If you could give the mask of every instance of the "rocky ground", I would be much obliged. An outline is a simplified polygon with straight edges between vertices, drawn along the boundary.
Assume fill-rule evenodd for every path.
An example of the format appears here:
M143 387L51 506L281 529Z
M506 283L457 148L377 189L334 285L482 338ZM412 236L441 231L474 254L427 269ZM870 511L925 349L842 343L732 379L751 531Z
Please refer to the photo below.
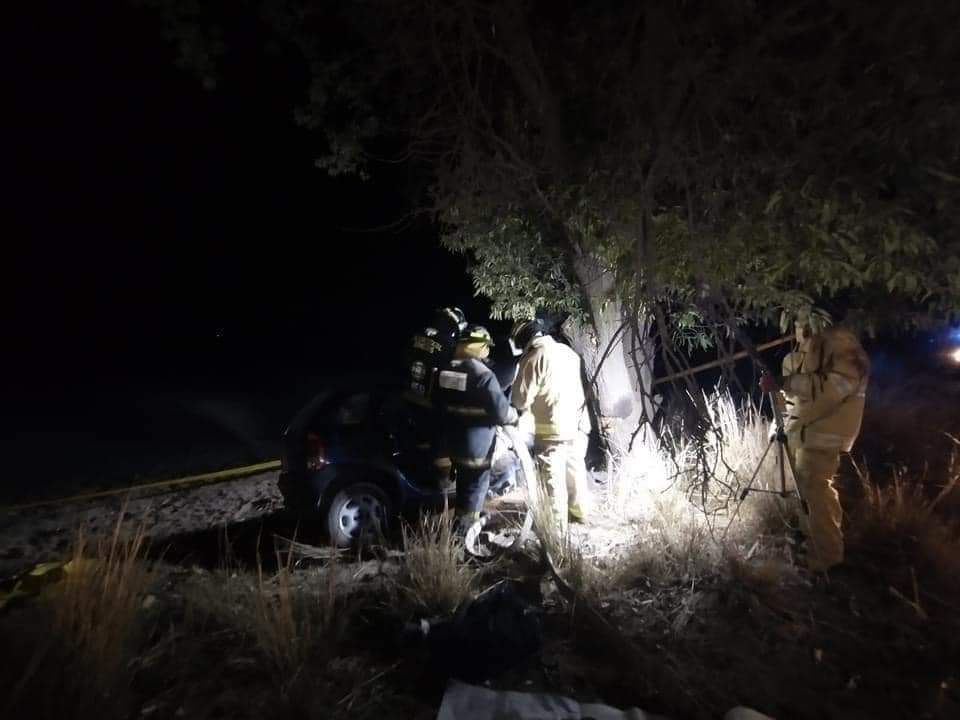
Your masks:
M212 542L211 552L219 552L216 538L219 530L242 527L247 523L278 514L282 506L282 500L276 485L277 472L268 472L237 480L148 495L122 494L81 502L42 506L18 510L0 511L0 578L8 577L39 562L54 560L62 556L81 529L90 538L107 536L113 532L122 513L123 522L132 527L142 524L155 552L169 552L174 546L187 563L185 539L208 533ZM195 547L198 559L205 551L206 537L198 539Z
M549 692L626 707L635 706L676 718L719 718L734 705L748 705L778 718L951 718L960 716L960 611L956 599L918 560L917 549L901 536L853 538L851 566L818 584L775 553L750 560L735 560L715 572L655 579L639 577L615 587L605 585L572 605L557 588L534 550L484 567L479 581L484 587L504 578L514 581L543 624L543 647L506 674L492 678L491 688ZM406 646L397 641L399 629L418 615L398 597L395 580L403 571L403 558L389 553L342 561L334 568L343 596L337 611L343 619L327 654L313 655L304 669L310 682L296 683L266 657L256 626L257 551L270 549L275 536L290 538L295 530L279 511L273 473L155 496L28 510L3 519L3 561L6 572L61 555L79 526L94 535L111 531L121 511L130 523L144 523L157 563L144 607L148 636L138 657L125 716L181 718L342 717L436 717L446 683L445 669L428 645ZM294 589L303 593L331 572L328 565L300 554L289 568ZM584 548L602 545L611 530L602 525L576 531ZM30 608L18 608L1 620L20 624Z

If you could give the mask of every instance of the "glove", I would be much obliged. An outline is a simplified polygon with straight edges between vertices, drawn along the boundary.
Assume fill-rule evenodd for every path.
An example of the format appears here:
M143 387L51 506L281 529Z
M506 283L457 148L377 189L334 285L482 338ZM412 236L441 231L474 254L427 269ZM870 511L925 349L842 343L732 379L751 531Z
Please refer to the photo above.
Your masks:
M769 393L779 390L782 385L782 378L769 373L763 373L759 380L759 386L762 392Z

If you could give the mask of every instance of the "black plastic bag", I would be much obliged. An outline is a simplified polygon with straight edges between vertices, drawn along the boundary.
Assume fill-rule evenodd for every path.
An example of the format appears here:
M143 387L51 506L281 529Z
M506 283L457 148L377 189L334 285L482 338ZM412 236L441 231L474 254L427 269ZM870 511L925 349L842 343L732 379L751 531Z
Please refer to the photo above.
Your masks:
M506 580L498 583L459 609L453 618L429 622L423 621L412 630L423 636L430 651L431 661L437 672L469 682L481 682L520 666L539 653L542 643L542 628L539 610L528 603L520 596L513 581Z

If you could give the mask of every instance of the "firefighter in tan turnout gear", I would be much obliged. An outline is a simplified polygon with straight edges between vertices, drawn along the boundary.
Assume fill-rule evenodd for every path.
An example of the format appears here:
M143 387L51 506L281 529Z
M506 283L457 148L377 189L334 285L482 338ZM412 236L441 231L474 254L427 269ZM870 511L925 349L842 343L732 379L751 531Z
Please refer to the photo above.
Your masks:
M560 528L565 529L568 521L582 522L588 510L585 458L588 437L591 429L581 373L581 359L575 351L546 334L540 320L518 322L511 335L512 344L523 350L510 399L519 412L532 414L534 423L534 452L541 477Z
M808 543L808 566L810 570L824 572L843 561L842 508L833 481L839 465L840 453L849 451L858 436L862 419L869 374L869 358L855 335L848 329L836 326L817 334L805 320L797 323L798 352L790 354L785 361L781 379L766 374L761 380L761 389L768 392L780 387L784 400L788 452L792 453L798 489L810 512L801 515L802 528Z

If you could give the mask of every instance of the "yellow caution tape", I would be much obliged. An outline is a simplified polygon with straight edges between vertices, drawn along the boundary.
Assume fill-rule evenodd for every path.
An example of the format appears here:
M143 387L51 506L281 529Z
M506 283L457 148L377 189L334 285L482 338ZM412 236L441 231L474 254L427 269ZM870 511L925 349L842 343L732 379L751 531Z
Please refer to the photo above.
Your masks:
M4 507L0 507L4 511L14 511L44 506L65 504L139 491L195 484L210 484L229 480L266 471L280 468L281 460L272 460L256 464L167 480L129 486L117 489L87 493L66 497L32 502Z

